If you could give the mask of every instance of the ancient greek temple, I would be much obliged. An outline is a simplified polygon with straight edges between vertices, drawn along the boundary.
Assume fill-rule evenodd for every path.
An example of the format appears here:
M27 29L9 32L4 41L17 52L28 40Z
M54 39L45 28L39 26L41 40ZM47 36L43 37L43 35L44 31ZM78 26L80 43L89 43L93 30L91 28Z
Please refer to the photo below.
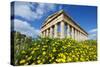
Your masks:
M83 41L88 39L88 33L82 28L81 28L79 24L78 24L74 21L73 20L69 15L64 12L64 10L61 10L49 16L48 17L43 24L41 28L41 33L43 37L59 38L71 37L71 38L76 40L79 41Z

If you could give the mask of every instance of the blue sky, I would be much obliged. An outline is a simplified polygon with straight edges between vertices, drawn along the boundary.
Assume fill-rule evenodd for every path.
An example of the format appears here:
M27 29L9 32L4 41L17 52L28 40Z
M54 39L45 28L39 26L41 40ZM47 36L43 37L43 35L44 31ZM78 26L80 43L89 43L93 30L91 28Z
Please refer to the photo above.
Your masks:
M97 8L94 6L90 6L70 5L63 4L45 3L40 3L26 2L22 2L14 1L16 2L12 2L11 4L12 8L13 6L14 8L11 14L11 20L15 22L13 22L14 24L14 30L15 30L23 34L25 34L29 36L35 37L40 34L40 28L43 23L48 16L62 9L70 16L72 17L74 21L80 25L83 29L89 33L89 39L96 39L97 35L96 32L97 34Z

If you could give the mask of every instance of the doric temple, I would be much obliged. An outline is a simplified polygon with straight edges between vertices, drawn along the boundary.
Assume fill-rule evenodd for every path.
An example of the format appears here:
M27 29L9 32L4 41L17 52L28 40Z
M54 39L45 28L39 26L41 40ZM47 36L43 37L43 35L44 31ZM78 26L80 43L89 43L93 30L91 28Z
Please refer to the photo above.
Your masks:
M43 24L41 28L41 33L43 37L59 38L71 37L71 38L76 40L79 41L83 41L88 39L88 34L84 29L79 26L81 25L79 25L74 21L73 20L69 15L64 12L64 10L61 10L57 12L47 17L47 18Z

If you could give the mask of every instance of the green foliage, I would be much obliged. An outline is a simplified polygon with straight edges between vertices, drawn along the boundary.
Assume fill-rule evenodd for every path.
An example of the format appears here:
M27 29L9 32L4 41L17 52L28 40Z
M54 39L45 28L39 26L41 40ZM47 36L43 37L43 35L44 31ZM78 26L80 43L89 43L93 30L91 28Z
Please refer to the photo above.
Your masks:
M97 44L95 40L89 40L81 42L78 42L70 38L61 39L57 38L50 38L46 37L46 38L39 37L35 39L29 38L31 37L26 37L26 36L19 33L15 33L14 44L14 49L15 47L14 52L15 52L14 55L14 59L15 65L24 65L39 64L45 64L60 63L75 62L91 61L93 61L97 60Z

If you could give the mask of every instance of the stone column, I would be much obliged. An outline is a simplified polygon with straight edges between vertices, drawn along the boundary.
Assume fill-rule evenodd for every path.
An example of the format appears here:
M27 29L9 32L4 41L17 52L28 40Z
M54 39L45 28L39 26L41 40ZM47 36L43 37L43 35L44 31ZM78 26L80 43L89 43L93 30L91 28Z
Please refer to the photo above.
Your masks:
M78 42L78 31L76 29L76 39Z
M86 36L86 40L88 40L88 36Z
M75 32L75 38L78 42L78 33L76 29Z
M83 35L83 42L84 40L84 33Z
M44 31L42 31L42 35L40 35L44 37Z
M77 31L77 41L79 41L79 31Z
M86 39L86 34L85 36L85 41Z
M45 36L45 29L44 31L44 38Z
M59 35L57 35L58 31L57 33L58 29L58 25L56 24L55 23L54 30L54 36L55 38Z
M53 29L54 28L50 27L50 36L52 39L53 35Z
M83 41L82 32L81 34L81 41Z
M82 39L84 42L84 36L82 32Z
M81 31L80 34L80 41L82 41Z
M46 35L46 31L44 29L44 38Z
M50 27L49 29L48 35L50 38Z
M43 37L46 37L46 31L43 31Z
M78 33L78 38L80 42L80 30Z
M78 39L80 42L80 31L78 31Z
M74 34L75 34L75 38L74 38L76 41L76 29L73 31L75 31Z
M83 36L81 32L81 41L83 41Z
M84 40L86 40L85 37L85 33L84 36Z
M77 41L77 30L75 30L76 32L76 34L75 37Z
M67 37L70 37L70 25L67 24Z
M64 22L61 22L61 27L60 25L61 29L61 38L62 38L66 37L64 35Z
M85 36L85 41L86 39L86 34Z
M86 36L84 34L84 40L86 40Z
M45 38L47 35L47 30L45 30Z
M80 34L80 42L82 38L81 37L81 31Z
M80 41L80 35L79 37L80 33L79 35L80 32L78 30L78 41Z
M73 38L75 41L75 31L73 27Z
M46 31L46 37L48 37L48 28Z
M86 38L86 34L85 36L85 40L88 40Z
M85 40L84 35L83 33L83 40Z
M74 39L74 30L72 26L71 30L72 29L71 31L72 39Z

